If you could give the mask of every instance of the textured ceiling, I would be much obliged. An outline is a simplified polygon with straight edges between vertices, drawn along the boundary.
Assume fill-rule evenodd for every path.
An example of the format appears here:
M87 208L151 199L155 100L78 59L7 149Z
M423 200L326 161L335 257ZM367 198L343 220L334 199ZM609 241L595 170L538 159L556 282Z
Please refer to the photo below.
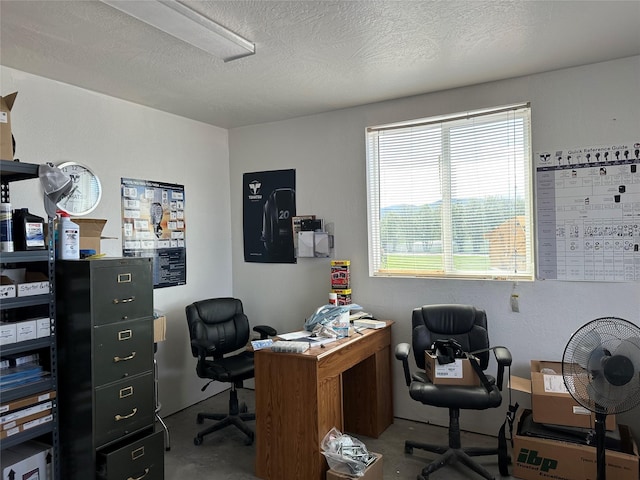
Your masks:
M130 17L98 1L70 1L0 0L0 64L225 128L285 119L363 104L640 54L640 1L490 1L484 0L390 1L183 1L190 6L257 44L255 55L226 63Z

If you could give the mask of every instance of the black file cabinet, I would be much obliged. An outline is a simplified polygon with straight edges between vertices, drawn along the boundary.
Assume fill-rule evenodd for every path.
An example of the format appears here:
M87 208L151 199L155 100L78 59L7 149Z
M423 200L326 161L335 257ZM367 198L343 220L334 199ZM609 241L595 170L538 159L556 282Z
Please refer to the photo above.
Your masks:
M70 480L87 480L93 471L97 479L143 478L147 480L160 480L164 479L163 440L162 431L154 432L155 407L153 359L153 290L150 258L107 258L92 260L61 260L56 262L58 325L60 434L62 478Z

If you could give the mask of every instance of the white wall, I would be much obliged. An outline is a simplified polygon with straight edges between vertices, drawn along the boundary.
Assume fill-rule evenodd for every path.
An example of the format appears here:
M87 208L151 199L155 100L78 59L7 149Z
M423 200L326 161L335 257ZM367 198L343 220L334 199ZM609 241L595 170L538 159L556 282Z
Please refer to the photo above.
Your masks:
M352 108L318 115L230 130L231 198L233 249L233 293L243 299L252 322L270 324L281 331L297 329L316 307L326 302L329 285L329 259L300 259L296 265L244 263L242 244L242 175L247 172L288 168L296 168L297 214L315 214L335 224L335 258L351 260L353 299L380 318L395 320L393 342L410 341L410 315L413 308L424 304L455 302L473 304L486 309L489 319L491 344L509 346L514 358L513 373L528 377L530 359L561 360L565 346L572 332L587 321L603 316L618 316L640 324L640 284L636 283L565 282L551 281L520 282L398 279L372 278L368 276L365 157L365 130L367 126L526 101L531 101L533 151L550 148L605 144L640 139L640 56L615 61ZM449 418L444 410L424 407L409 398L399 362L393 360L395 416L446 424ZM495 434L504 417L503 410L489 414L462 413L462 427ZM508 299L514 289L520 296L520 313L511 313ZM637 410L622 418L640 432ZM527 404L528 397L515 395L520 404Z
M195 300L231 294L231 260L229 157L227 131L222 129L11 69L1 67L2 95L18 91L12 114L12 127L17 144L15 157L30 163L77 161L91 167L103 183L103 196L99 206L89 217L108 219L103 235L117 237L117 240L102 240L102 250L110 256L121 256L120 178L124 177L180 184L185 186L187 237L187 285L154 290L155 307L166 312L168 318L167 341L159 344L157 356L160 374L160 395L165 415L186 407L224 388L224 384L210 386L204 395L200 390L205 381L196 378L195 361L191 354L183 306ZM45 216L39 180L32 180L11 189L13 207L24 206L37 215Z

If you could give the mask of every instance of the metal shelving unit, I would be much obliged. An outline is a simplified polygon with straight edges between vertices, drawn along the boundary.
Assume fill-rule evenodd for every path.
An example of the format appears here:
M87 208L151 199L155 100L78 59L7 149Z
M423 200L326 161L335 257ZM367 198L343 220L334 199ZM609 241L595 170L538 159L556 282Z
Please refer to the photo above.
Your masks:
M45 363L49 374L38 381L9 389L0 392L0 403L5 404L12 401L52 391L57 391L57 381L58 367L55 331L56 308L55 301L55 260L52 234L54 224L50 222L48 226L49 236L47 242L48 248L44 250L3 252L0 257L2 268L9 266L13 268L25 265L37 265L48 274L49 294L21 297L3 298L0 304L0 317L3 321L18 318L30 307L40 308L48 313L51 323L51 336L0 346L0 352L2 356L15 354L37 352L41 355L41 362ZM0 440L0 451L33 439L47 443L53 447L54 465L53 479L60 480L60 458L57 397L52 400L52 421L16 433ZM38 165L14 161L0 160L1 202L10 202L10 184L24 180L38 178Z

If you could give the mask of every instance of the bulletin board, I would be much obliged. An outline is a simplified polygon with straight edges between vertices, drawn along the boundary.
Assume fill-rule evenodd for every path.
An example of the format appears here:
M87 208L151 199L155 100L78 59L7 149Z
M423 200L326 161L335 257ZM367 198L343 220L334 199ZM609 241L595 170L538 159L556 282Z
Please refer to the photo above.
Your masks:
M121 185L123 244L123 257L153 257L153 280L154 288L160 288L186 284L186 240L185 195L184 186L180 185L146 180L122 178Z
M640 141L623 142L606 145L552 149L535 153L536 171L536 193L538 278L572 281L623 282L640 281L640 142Z

